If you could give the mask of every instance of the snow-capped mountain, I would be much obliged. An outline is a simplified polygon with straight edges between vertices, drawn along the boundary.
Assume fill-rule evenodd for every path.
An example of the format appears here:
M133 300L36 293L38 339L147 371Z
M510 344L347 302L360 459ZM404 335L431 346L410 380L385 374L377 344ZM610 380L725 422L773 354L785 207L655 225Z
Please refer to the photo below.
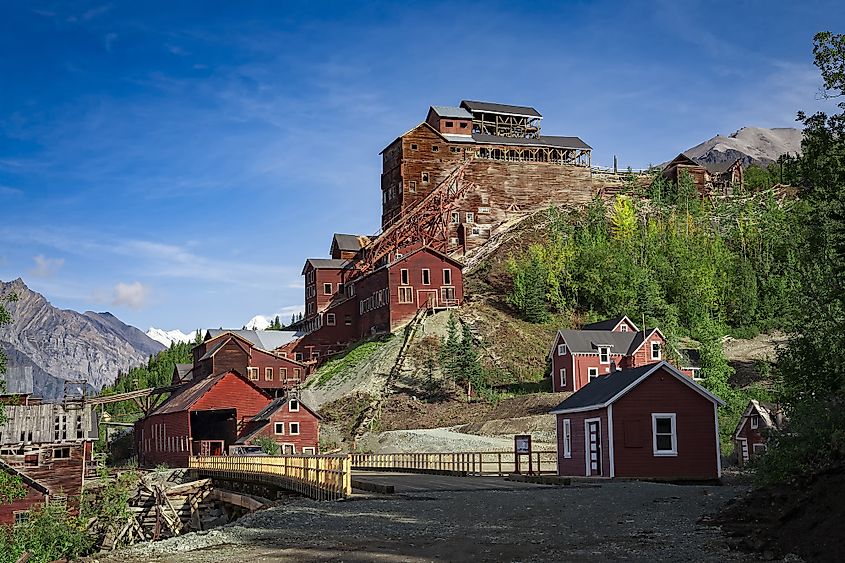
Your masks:
M194 340L196 336L196 331L192 331L186 334L178 330L173 330L167 331L154 327L150 327L146 334L150 338L168 347L175 342L190 342Z
M272 324L273 320L268 318L261 315L255 315L251 320L247 322L245 326L247 330L266 330Z

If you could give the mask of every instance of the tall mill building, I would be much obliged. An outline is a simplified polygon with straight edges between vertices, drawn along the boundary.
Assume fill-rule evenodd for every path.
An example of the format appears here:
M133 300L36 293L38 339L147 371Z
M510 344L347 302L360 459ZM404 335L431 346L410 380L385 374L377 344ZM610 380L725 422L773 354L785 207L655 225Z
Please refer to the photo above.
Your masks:
M456 167L467 162L463 179L474 185L448 213L448 252L466 251L485 243L494 228L514 215L536 210L554 203L578 204L588 202L593 194L591 175L591 147L578 137L541 135L541 113L531 107L463 100L459 107L431 106L424 121L396 139L382 151L383 167L381 178L382 202L382 230L387 229L443 182Z

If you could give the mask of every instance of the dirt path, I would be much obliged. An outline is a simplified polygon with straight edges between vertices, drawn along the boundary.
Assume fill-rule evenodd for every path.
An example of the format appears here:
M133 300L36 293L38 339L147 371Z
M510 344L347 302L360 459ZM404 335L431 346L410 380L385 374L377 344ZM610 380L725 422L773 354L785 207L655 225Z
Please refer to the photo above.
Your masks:
M573 486L560 488L539 486L509 491L434 491L325 503L301 499L245 517L235 524L203 534L194 534L120 552L98 561L111 563L120 562L206 563L230 560L259 562L328 561L607 561L754 561L748 554L729 551L720 530L696 524L698 517L714 512L740 490L735 487L702 487L630 482L609 482L597 487Z

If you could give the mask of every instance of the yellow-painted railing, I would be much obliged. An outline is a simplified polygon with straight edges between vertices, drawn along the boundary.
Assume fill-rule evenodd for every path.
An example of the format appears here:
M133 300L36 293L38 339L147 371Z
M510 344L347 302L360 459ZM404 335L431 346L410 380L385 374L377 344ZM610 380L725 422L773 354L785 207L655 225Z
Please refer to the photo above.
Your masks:
M351 470L350 455L286 455L284 456L224 456L190 457L189 468L209 476L235 480L259 482L284 488L318 500L334 500L351 496Z
M352 465L353 469L374 470L445 471L465 473L469 475L507 475L512 473L557 474L557 455L555 451L535 451L528 455L519 455L519 468L517 468L514 451L493 451L489 452L413 453L367 454L352 454Z

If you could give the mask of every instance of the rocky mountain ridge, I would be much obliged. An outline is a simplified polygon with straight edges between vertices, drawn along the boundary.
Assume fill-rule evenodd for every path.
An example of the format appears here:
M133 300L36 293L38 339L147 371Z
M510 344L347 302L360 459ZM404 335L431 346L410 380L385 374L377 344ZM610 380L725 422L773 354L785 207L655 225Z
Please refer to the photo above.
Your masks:
M55 308L40 294L28 288L21 278L8 282L0 282L0 299L14 292L18 300L5 304L13 319L11 324L0 327L0 345L8 357L10 367L32 367L34 393L49 399L61 396L65 380L85 380L94 390L113 382L118 372L139 365L164 348L162 344L151 339L137 328L127 325L110 313L80 312Z
M732 162L739 158L744 165L755 164L759 166L767 166L785 154L797 155L801 153L802 130L795 128L772 128L744 127L727 136L718 135L685 151L686 155L701 163L711 163Z

